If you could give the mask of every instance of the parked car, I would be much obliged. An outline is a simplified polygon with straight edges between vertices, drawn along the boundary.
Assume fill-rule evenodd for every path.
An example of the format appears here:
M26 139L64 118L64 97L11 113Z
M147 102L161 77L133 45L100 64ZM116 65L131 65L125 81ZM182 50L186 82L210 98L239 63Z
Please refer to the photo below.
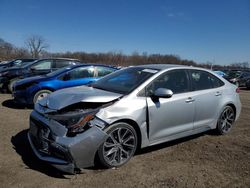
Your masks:
M50 72L52 72L60 68L71 65L78 64L81 62L79 61L74 59L58 58L55 58L51 59L41 59L31 62L19 67L16 67L8 68L0 70L0 86L4 89L9 91L12 92L12 87L14 82L21 79L37 75L41 75L46 74Z
M246 86L246 82L250 79L250 72L244 71L231 71L228 73L229 74L223 77L226 79L230 82L236 85L237 86L241 87L245 87Z
M16 66L21 66L27 64L27 63L35 61L37 59L15 59L15 60L7 62L2 64L1 62L0 66L0 70L6 68L8 68Z
M126 68L115 72L89 85L59 90L37 102L30 116L30 126L28 137L32 149L38 158L51 164L62 171L73 173L81 168L93 166L96 156L105 167L118 167L129 161L137 149L165 142L212 129L216 129L219 134L226 134L232 128L234 121L238 119L241 109L241 105L237 87L224 79L209 71L204 69L185 66L169 65L159 65L143 65Z
M63 68L53 72L45 75L26 78L16 82L13 86L13 95L15 100L22 103L26 104L31 105L35 103L51 93L57 90L64 88L83 85L88 84L97 80L104 76L118 70L114 67L102 65L88 64L83 64L81 65L75 65L68 67Z
M222 77L226 76L226 73L222 72L224 71L220 71L216 70L218 71L213 71L213 72Z
M250 77L246 82L245 86L246 86L247 89L250 89Z
M4 64L10 62L8 61L0 61L0 64Z

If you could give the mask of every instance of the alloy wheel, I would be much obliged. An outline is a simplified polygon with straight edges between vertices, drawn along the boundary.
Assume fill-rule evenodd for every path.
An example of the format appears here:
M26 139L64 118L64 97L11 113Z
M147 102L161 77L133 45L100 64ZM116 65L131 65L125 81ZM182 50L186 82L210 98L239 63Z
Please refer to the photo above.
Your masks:
M232 127L233 123L235 119L235 114L233 109L231 108L233 107L227 106L222 113L219 120L218 124L218 128L219 128L221 133L224 134L228 132L229 132Z
M109 137L106 140L103 145L103 156L106 163L110 166L119 166L127 162L133 155L136 149L137 141L137 139L135 134L131 129L124 127L118 127L113 130L109 133Z

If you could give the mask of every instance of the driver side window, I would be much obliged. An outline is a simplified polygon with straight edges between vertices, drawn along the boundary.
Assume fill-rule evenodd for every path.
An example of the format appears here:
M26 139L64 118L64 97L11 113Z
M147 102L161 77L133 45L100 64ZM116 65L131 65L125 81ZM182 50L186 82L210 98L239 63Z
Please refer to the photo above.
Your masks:
M169 71L161 75L152 82L151 83L146 89L146 94L147 96L151 96L158 88L163 88L173 90L171 91L175 94L187 92L189 91L189 84L187 72L186 70L172 70L174 71Z

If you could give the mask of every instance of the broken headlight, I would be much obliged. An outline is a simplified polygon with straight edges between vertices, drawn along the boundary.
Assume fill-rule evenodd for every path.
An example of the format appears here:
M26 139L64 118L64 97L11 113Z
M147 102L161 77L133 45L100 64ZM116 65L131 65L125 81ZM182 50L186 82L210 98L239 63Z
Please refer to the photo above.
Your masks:
M68 135L74 135L78 133L80 133L88 129L90 126L89 122L93 119L94 119L95 115L98 111L99 110L94 110L90 111L85 111L69 112L61 114L51 115L49 117L54 120L65 126L67 129L68 127Z

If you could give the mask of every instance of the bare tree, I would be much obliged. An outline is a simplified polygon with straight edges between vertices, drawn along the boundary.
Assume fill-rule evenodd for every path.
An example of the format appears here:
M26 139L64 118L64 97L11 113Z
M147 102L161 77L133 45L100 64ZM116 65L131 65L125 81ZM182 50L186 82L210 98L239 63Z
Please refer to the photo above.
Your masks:
M37 35L33 35L31 36L25 41L26 45L28 48L33 58L38 58L40 56L41 52L45 51L49 46L46 42L44 38L41 36Z

